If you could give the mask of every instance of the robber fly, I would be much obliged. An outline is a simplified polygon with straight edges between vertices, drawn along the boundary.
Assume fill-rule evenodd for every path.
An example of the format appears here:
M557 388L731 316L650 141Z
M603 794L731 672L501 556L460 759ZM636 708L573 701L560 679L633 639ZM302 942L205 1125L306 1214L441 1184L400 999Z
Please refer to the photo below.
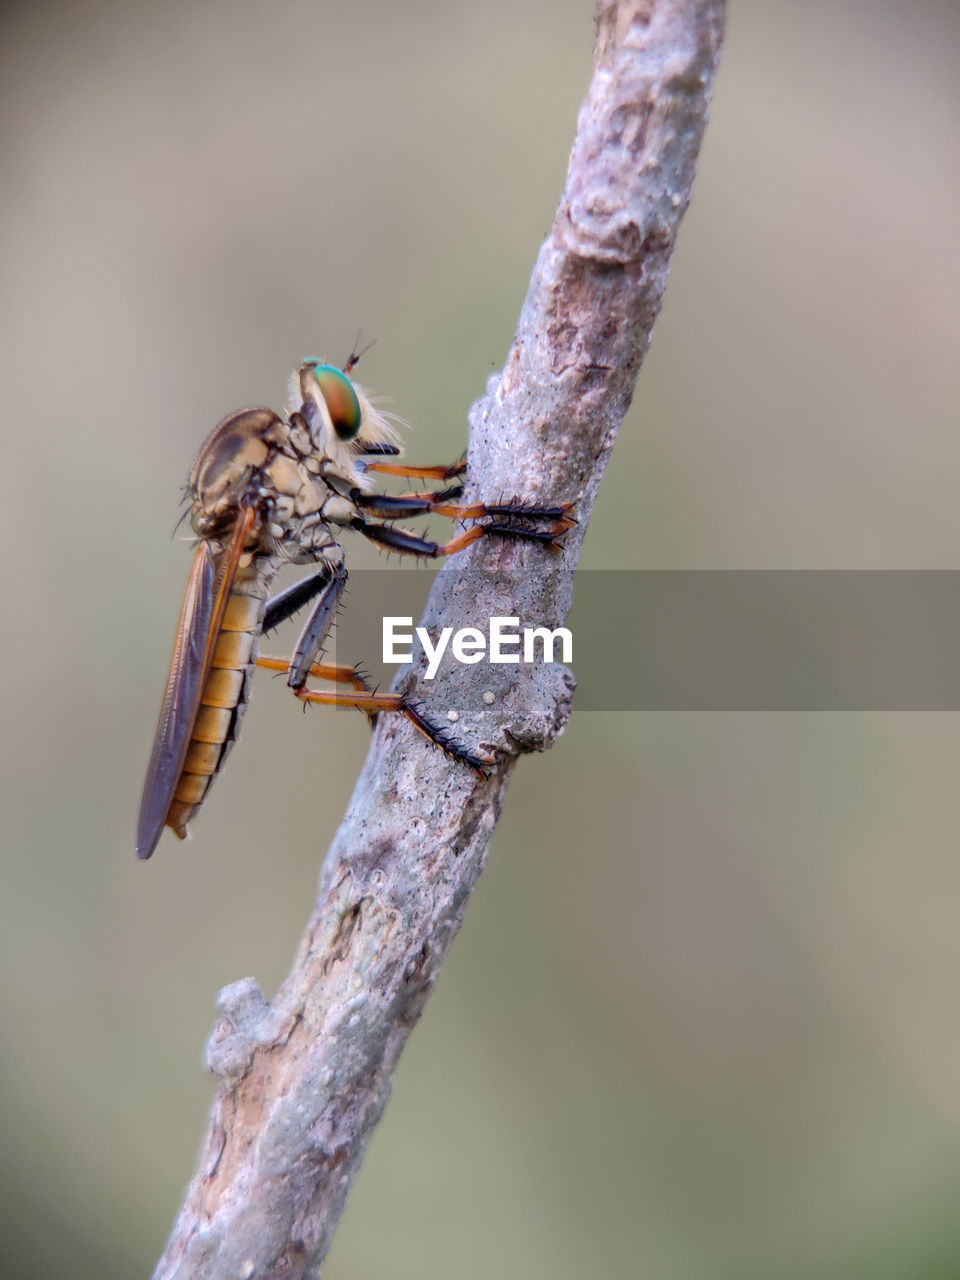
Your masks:
M541 508L522 504L458 504L465 465L415 467L382 460L401 454L397 431L350 376L358 357L352 356L342 370L318 360L306 360L292 376L291 406L284 416L262 407L241 410L226 417L210 434L192 466L187 491L191 523L198 540L179 619L171 663L143 793L138 825L137 856L150 858L166 825L182 839L238 734L255 666L288 673L288 685L300 701L403 715L437 747L485 777L493 762L455 740L404 695L372 691L355 667L318 662L347 581L343 550L333 532L351 528L382 548L405 555L434 558L456 553L486 534L522 538L557 550L557 539L573 524L568 505ZM427 513L487 523L470 525L446 543L438 543L381 522ZM312 601L313 605L290 661L258 655L259 638ZM445 489L395 496L372 492L372 473L442 482ZM271 584L284 565L316 563L317 571L270 599ZM342 687L326 691L306 688L307 677L323 678ZM538 519L551 522L545 529L526 523Z

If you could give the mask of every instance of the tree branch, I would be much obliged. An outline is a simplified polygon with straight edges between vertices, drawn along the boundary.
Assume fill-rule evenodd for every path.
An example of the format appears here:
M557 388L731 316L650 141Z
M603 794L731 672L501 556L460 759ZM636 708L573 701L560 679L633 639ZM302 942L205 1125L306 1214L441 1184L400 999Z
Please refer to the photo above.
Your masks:
M486 783L441 754L397 716L379 725L343 823L324 861L317 902L290 974L269 1005L253 978L234 983L219 994L221 1016L206 1050L219 1084L200 1162L154 1280L292 1278L313 1274L324 1257L367 1141L386 1104L397 1059L424 1005L481 869L516 755L548 747L566 723L574 681L559 665L495 667L459 666L433 684L426 704L438 721L457 708L457 734L500 751L503 763ZM577 498L578 527L568 534L562 556L509 540L483 539L438 575L427 606L426 625L464 627L501 615L521 617L526 625L560 626L570 608L573 569L610 448L629 404L661 300L676 232L688 201L722 34L724 0L602 0L598 6L595 73L580 113L563 199L537 262L506 367L471 413L470 498L517 494L544 506ZM404 688L416 684L417 671L403 674Z

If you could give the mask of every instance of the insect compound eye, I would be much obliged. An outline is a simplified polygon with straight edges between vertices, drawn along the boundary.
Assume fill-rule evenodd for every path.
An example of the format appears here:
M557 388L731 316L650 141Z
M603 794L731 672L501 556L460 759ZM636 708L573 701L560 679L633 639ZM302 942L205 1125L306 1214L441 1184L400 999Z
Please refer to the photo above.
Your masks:
M353 440L361 428L362 414L358 397L351 381L336 367L323 364L315 364L311 370L325 402L334 429L339 439L345 441Z

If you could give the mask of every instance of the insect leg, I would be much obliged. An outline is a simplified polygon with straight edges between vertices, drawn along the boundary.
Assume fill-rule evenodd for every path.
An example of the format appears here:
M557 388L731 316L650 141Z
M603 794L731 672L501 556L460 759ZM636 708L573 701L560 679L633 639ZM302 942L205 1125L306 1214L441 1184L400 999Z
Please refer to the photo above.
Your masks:
M269 602L264 616L263 631L272 629L291 616L310 599L317 598L304 626L290 661L259 657L256 664L274 670L288 670L290 687L296 689L302 687L332 625L347 578L345 568L325 564L317 573L295 584Z
M506 524L475 525L445 543L439 543L392 527L368 523L358 517L352 521L350 526L376 544L398 553L428 558L436 558L450 555L464 549L483 536L490 534L539 543L555 553L562 548L557 538L569 527L568 521L559 522L545 530L541 530Z
M418 705L409 703L403 695L365 691L334 691L301 689L294 690L297 697L304 702L322 705L355 707L367 712L371 717L380 712L390 712L402 715L436 746L446 754L470 767L485 780L496 762L472 751L453 737L447 729L432 722Z
M298 581L268 601L262 623L262 631L266 633L276 629L281 623L294 615L305 605L328 586L332 571L325 563L316 573Z
M314 663L331 628L347 579L346 569L325 565L321 571L296 586L305 588L317 583L312 594L320 594L302 631L293 655L289 660L264 656L257 657L257 665L266 669L288 672L288 685L296 692L302 689L308 676L353 684L355 691L369 692L366 681L356 667L343 664ZM267 609L295 593L292 588L275 599Z
M434 493L415 493L402 495L374 494L365 494L358 490L351 492L351 499L356 507L372 516L386 520L404 518L420 514L429 514L433 512L438 498L445 499L458 496L463 490L458 486Z
M558 533L573 527L575 521L569 514L574 504L566 503L550 507L541 507L521 502L494 504L465 504L451 503L449 499L459 497L462 490L459 486L440 491L393 496L385 494L364 494L358 490L351 493L351 498L357 507L375 517L388 520L422 514L435 514L454 519L477 519L492 517L552 520L558 526L554 531Z
M445 481L464 474L466 470L466 459L462 458L453 464L420 466L398 463L369 462L364 464L366 471L401 477L430 478Z
M307 672L308 677L328 680L339 683L351 683L356 690L370 692L369 685L358 667L345 664L313 663ZM290 665L290 659L259 655L256 660L256 666L277 672L288 672Z
M401 452L399 446L385 442L373 442L360 446L361 453L365 456L383 455L396 456Z
M432 503L441 502L448 502L459 498L463 492L463 480L457 480L454 484L447 488L440 490L410 492L399 496L408 499L426 499Z
M569 514L575 503L569 502L550 507L542 507L518 501L511 503L489 504L480 503L460 505L445 503L443 494L436 494L431 503L430 512L454 519L476 519L488 517L547 519L554 521L557 527L554 531L559 534L573 527L577 523Z
M296 691L303 687L310 669L318 655L333 623L347 579L345 567L327 566L329 576L302 630L293 655L290 659L288 685Z

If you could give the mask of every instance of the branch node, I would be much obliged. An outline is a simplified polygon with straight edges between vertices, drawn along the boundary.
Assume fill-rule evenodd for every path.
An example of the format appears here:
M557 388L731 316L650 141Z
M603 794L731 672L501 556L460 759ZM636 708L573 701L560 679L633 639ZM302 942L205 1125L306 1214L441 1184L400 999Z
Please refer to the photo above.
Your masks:
M522 678L512 682L509 690L503 694L503 710L509 717L502 726L507 742L506 753L512 756L546 751L564 730L569 719L576 680L571 670L559 663L542 663L524 670Z
M241 1078L249 1069L256 1047L265 1041L271 1011L270 1006L255 978L247 977L223 987L218 995L217 1004L221 1014L205 1047L205 1059L208 1067L216 1075L224 1079L235 1080Z

